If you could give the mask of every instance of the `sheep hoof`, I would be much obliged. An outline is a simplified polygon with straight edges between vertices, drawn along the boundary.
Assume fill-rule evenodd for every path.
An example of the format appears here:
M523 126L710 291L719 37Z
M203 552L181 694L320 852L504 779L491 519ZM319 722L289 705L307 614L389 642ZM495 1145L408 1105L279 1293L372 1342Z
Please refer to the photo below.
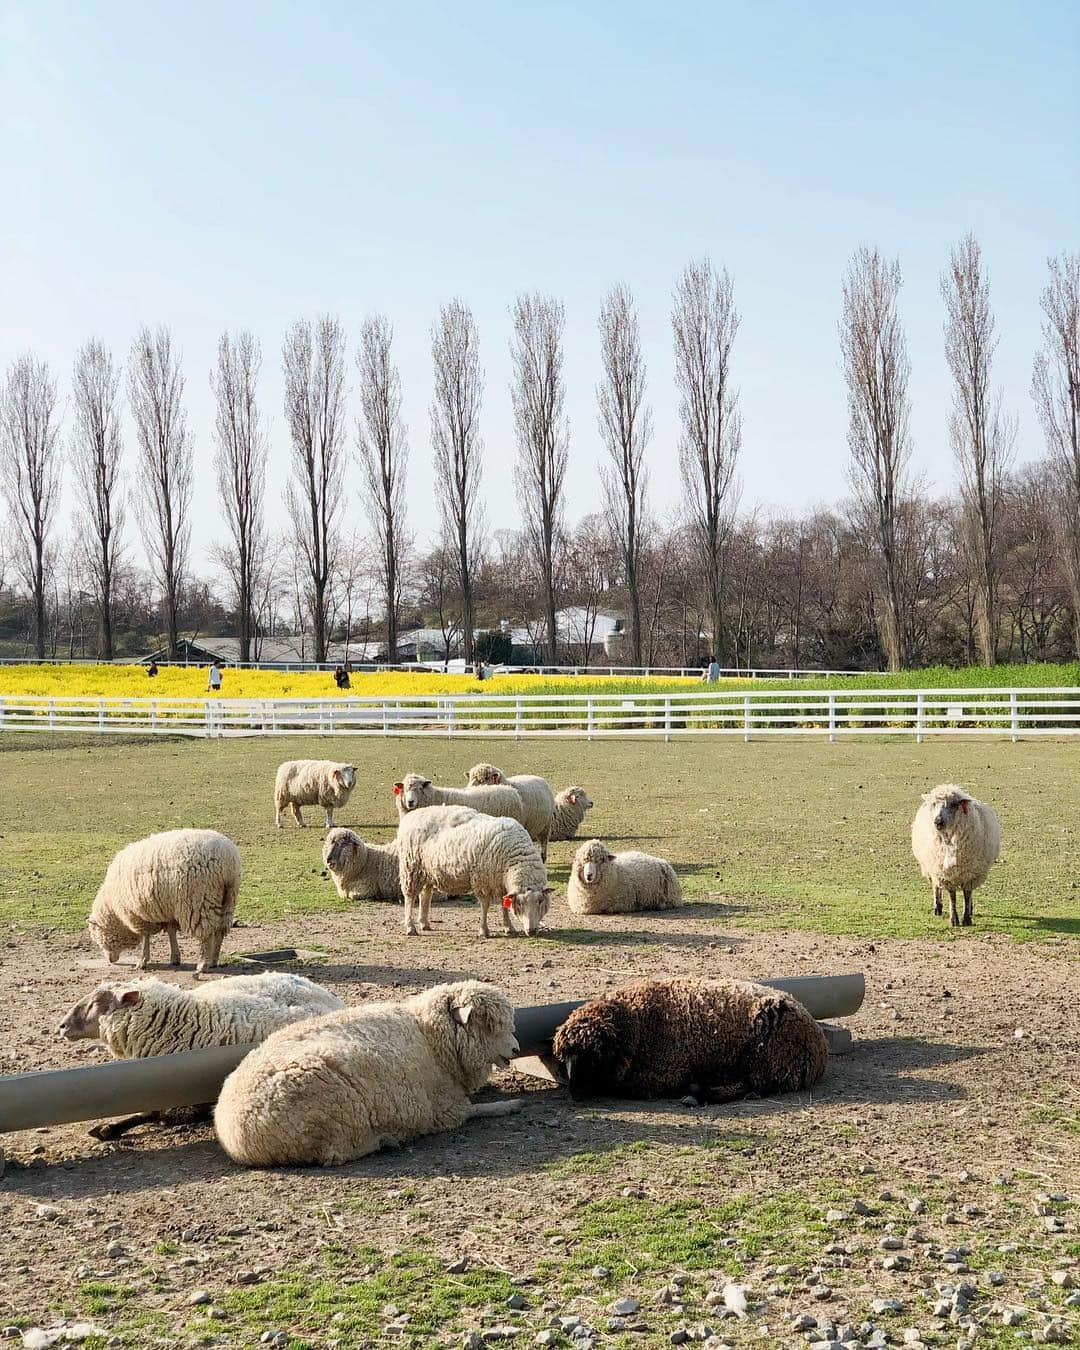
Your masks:
M418 931L414 924L406 927L405 934L407 937L412 936L418 936Z

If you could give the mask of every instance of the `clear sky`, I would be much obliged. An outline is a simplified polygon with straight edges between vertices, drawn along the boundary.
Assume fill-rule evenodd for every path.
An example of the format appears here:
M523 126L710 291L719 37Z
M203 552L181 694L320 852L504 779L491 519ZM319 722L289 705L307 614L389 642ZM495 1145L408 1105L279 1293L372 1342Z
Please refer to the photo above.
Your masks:
M669 317L672 280L687 259L706 253L733 273L742 322L733 365L742 391L744 503L781 507L833 500L845 493L845 407L836 340L841 274L852 249L867 241L902 259L903 307L911 352L916 462L937 487L951 482L938 278L950 242L972 228L983 243L1001 335L996 373L1020 422L1020 458L1042 452L1028 390L1047 255L1080 246L1080 5L1071 0L862 3L407 3L133 3L129 0L0 0L0 365L28 347L52 362L66 395L74 349L95 332L124 356L139 323L169 323L182 350L197 458L196 563L215 529L208 376L221 329L249 326L264 344L264 403L272 429L270 510L278 522L288 452L279 378L281 337L291 319L331 310L347 325L352 357L363 315L383 310L393 321L411 443L410 520L421 543L434 526L428 417L431 321L439 302L458 294L474 307L483 347L487 518L495 528L519 522L512 484L507 310L517 290L541 288L565 301L572 464L567 483L571 518L592 509L596 499L597 312L604 289L622 279L640 304L656 430L650 453L656 507L669 509L678 497L676 413Z

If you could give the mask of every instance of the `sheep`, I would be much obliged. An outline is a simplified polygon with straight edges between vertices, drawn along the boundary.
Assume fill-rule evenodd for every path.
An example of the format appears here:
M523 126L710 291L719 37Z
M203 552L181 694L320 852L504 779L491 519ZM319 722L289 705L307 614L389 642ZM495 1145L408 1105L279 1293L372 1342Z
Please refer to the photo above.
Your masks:
M586 812L595 804L582 787L571 786L562 790L555 798L552 829L548 838L552 841L562 841L574 838L584 818Z
M283 1025L346 1006L338 996L297 974L268 972L205 982L188 991L159 979L149 978L127 983L103 983L68 1012L57 1029L64 1040L102 1040L116 1059L139 1058L206 1047L259 1042ZM210 1118L212 1103L173 1111L145 1112L92 1128L91 1135L109 1141L144 1123L190 1121Z
M434 785L431 780L419 774L410 773L392 786L400 819L415 809L434 806L458 806L470 808L482 814L495 817L508 817L520 823L524 821L525 809L521 796L515 788L502 784L459 789Z
M181 958L177 937L179 932L200 942L200 958L196 970L199 975L217 964L224 937L232 925L241 877L241 858L235 843L220 833L205 829L179 829L151 835L120 850L111 861L92 906L88 924L91 937L113 965L122 953L143 943L137 968L144 970L149 960L151 935L164 930L169 936L171 965L179 966Z
M400 884L397 838L382 846L365 842L354 831L340 827L332 830L326 836L323 854L324 874L333 878L339 896L347 899L400 901L403 897Z
M975 799L957 784L941 784L923 796L913 821L911 834L913 854L933 891L933 915L942 916L942 892L947 890L950 898L950 926L973 924L972 894L985 880L1000 851L1001 833L999 819L991 807ZM959 889L964 897L963 919L958 916L956 895Z
M415 907L419 900L420 914L419 931L430 931L430 904L436 888L450 895L473 893L481 908L480 936L489 939L488 908L502 899L504 930L512 933L511 913L517 916L526 935L535 936L548 909L553 888L547 885L546 869L524 826L508 817L493 817L459 807L428 807L408 812L399 823L398 838L401 888L405 899L405 934L416 935Z
M467 783L471 786L506 784L515 788L522 799L524 810L522 822L539 847L542 860L546 862L548 846L555 810L555 796L546 779L536 775L516 775L508 778L496 767L490 764L482 763L474 766L466 774Z
M306 827L299 807L320 805L324 810L327 830L334 827L333 811L347 803L356 783L357 769L354 765L322 760L295 760L284 762L277 768L274 793L276 826L280 829L284 827L283 812L289 806L299 827Z
M503 993L491 984L471 980L435 986L402 1002L380 1002L311 1019L278 1031L249 1054L225 1081L214 1113L217 1138L231 1160L249 1166L311 1165L332 1166L350 1162L386 1146L396 1147L424 1134L452 1130L473 1118L508 1114L518 1106L516 1100L474 1105L468 1098L488 1080L493 1064L505 1067L518 1051L512 1007Z
M729 980L708 981L688 977L634 982L576 1008L555 1034L553 1051L574 1098L608 1095L644 1099L692 1094L700 1101L725 1102L745 1095L804 1090L821 1080L829 1054L824 1033L803 1006L785 992L748 982Z
M682 890L677 876L670 862L639 851L626 851L614 854L597 838L580 846L574 857L567 892L569 909L578 914L611 914L672 908L682 903Z

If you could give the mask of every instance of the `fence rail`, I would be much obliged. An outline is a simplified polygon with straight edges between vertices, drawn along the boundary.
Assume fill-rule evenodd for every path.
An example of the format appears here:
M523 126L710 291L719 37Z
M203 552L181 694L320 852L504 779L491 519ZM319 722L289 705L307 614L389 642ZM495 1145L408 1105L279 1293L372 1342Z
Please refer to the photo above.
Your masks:
M943 735L1032 737L1080 734L1080 688L1061 688L714 692L710 690L647 694L469 694L307 699L233 699L0 697L0 731L35 731L180 735L202 737L314 734L329 735L488 737L565 737L591 739L618 737L741 736L746 740L777 735L821 736L833 741L849 735L912 735L918 740Z

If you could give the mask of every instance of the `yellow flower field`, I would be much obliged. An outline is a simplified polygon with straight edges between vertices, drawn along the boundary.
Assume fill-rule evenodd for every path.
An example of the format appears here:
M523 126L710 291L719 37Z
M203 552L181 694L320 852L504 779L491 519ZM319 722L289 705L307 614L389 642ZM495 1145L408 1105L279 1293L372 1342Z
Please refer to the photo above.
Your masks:
M158 677L150 680L143 665L0 665L0 697L25 695L64 697L155 698L201 698L207 696L207 671L205 667L161 667ZM383 673L353 673L349 695L375 697L477 693L578 693L661 692L692 687L698 682L692 677L549 676L521 675L496 676L479 684L473 676L390 671ZM335 688L332 672L292 672L225 668L220 698L267 699L346 697Z

